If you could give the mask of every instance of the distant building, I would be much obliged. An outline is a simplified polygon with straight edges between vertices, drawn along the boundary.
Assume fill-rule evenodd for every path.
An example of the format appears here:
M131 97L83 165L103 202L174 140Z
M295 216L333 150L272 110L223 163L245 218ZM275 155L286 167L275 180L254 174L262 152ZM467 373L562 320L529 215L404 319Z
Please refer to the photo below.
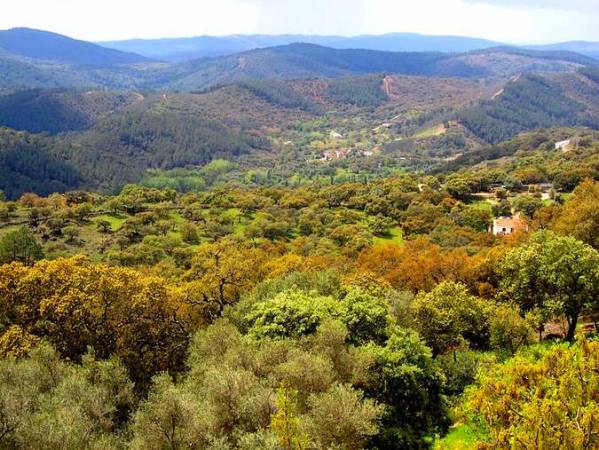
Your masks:
M570 145L571 141L569 138L568 140L560 141L555 143L555 149L565 151L569 145Z
M528 226L525 221L518 217L501 217L493 220L493 224L489 230L495 235L509 235L518 231L528 231Z
M341 159L345 158L349 154L349 150L347 149L342 149L338 150L333 150L325 151L323 154L323 158L322 156L321 161L329 161L337 159Z

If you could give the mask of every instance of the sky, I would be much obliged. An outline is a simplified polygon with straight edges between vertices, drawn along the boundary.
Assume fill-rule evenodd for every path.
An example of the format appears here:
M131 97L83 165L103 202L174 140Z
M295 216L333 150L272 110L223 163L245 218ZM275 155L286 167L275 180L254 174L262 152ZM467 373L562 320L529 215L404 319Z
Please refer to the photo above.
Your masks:
M363 34L382 34L392 32L413 32L426 34L470 36L517 44L549 43L570 40L584 40L599 41L599 0L1 0L0 29L28 27L57 32L76 38L93 41L145 38L179 37L203 35L252 34L310 34L351 36Z

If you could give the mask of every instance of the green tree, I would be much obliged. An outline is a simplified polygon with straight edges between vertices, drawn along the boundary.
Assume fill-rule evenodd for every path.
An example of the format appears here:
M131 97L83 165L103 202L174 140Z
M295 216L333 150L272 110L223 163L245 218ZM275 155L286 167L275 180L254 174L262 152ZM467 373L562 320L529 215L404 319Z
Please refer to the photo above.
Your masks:
M465 285L451 282L442 282L429 293L422 293L416 297L411 306L414 326L419 333L433 350L435 354L443 353L467 343L476 348L487 348L489 340L489 307L483 299L471 295Z
M512 355L521 347L532 342L532 332L529 321L522 317L517 306L509 304L499 304L493 308L490 317L490 323L489 327L491 347L498 350L505 351Z
M537 307L553 307L557 302L562 314L566 317L568 324L567 339L572 342L580 315L584 312L595 313L599 306L599 299L597 295L599 288L599 252L588 245L572 237L560 237L549 231L541 231L532 236L529 242L508 252L501 264L500 271L502 278L500 284L502 298L517 302L525 312Z
M591 180L586 180L575 189L572 195L564 205L560 213L553 224L553 229L560 234L565 235L570 235L592 246L599 250L599 183Z
M303 450L308 448L307 437L300 428L300 419L297 414L297 390L281 388L277 390L276 409L276 413L271 416L271 427L276 434L278 438L280 446L283 450Z
M22 227L18 229L7 233L0 239L0 263L4 264L16 261L20 262L26 265L31 265L36 261L43 258L43 253L42 248L31 231L27 227Z

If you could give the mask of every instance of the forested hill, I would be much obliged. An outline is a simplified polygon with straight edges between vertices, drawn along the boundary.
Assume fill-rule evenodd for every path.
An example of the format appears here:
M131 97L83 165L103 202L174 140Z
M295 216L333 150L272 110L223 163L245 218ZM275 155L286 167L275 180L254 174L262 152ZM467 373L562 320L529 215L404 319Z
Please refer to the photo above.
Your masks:
M37 135L0 128L0 189L9 198L14 198L25 192L35 192L47 195L56 192L62 192L73 189L79 185L80 179L78 172L66 159L69 147L66 143L44 136Z
M341 50L310 44L293 44L289 45L256 50L220 58L204 59L182 65L177 79L166 83L170 86L179 89L193 89L251 79L288 79L327 78L370 73L390 73L410 75L439 76L453 76L477 78L503 76L510 76L527 71L558 72L574 71L578 67L585 65L593 66L599 63L593 59L569 52L544 52L506 47L499 47L467 53L453 54L429 52L390 52L356 49Z
M586 69L573 74L563 74L551 77L530 74L516 77L495 94L491 100L484 100L477 105L466 109L458 114L460 122L480 138L490 143L496 143L511 138L521 132L532 129L562 125L581 125L595 128L599 128L599 71L595 69Z
M127 106L143 100L143 95L131 92L113 92L101 90L88 90L90 91L59 89L29 89L0 96L0 125L18 130L23 130L35 133L46 132L52 134L63 132L80 130L90 127L98 120Z

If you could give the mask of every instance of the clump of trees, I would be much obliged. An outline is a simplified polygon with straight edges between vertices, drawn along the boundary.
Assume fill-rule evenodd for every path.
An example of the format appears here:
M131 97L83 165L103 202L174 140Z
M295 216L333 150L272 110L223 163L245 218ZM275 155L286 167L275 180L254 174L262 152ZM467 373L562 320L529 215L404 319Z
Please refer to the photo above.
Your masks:
M524 352L502 364L495 365L481 372L475 385L467 391L462 412L476 428L483 429L486 435L479 444L479 448L548 448L591 449L599 446L599 393L597 389L599 369L599 342L581 339L571 345L556 345L547 349L537 348Z

